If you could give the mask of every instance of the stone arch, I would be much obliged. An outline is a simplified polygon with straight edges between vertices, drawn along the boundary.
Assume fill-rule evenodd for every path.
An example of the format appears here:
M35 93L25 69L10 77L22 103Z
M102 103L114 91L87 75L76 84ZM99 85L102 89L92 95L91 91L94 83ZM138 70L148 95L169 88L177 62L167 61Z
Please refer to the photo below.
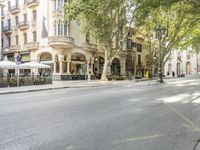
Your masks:
M186 74L191 74L191 64L192 63L188 62L186 64Z
M41 74L44 73L48 73L50 75L53 71L54 67L52 54L48 52L43 52L39 54L38 57L39 62L45 64L49 65L52 67L49 69L39 69L39 73Z
M120 60L118 58L114 58L111 65L111 74L115 76L120 76Z

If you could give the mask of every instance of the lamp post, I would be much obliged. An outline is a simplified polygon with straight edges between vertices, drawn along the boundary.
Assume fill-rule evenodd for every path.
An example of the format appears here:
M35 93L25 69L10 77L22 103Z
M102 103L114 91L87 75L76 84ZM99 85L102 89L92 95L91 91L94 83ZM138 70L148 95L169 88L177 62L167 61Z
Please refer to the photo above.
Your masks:
M163 69L162 59L163 55L162 57L162 49L161 40L165 37L167 37L166 33L166 29L165 27L160 25L159 23L158 26L156 28L156 38L158 41L158 58L157 56L158 60L158 77L157 81L161 83L163 83L163 74L162 67Z

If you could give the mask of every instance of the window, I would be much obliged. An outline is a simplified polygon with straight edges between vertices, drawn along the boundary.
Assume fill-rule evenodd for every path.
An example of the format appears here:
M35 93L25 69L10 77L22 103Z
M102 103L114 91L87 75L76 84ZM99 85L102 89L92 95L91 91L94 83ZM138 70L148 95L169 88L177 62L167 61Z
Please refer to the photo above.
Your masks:
M136 48L137 47L137 43L133 42L132 44L134 45L132 46Z
M8 9L10 9L11 5L9 0L8 3Z
M18 0L14 1L16 2L16 6L18 6L19 2Z
M3 7L1 7L1 13L3 16L4 12L3 14L4 10L3 12Z
M138 52L142 52L142 45L141 44L137 44L137 50Z
M32 13L33 17L32 15L34 21L37 20L37 11L35 10L34 9Z
M19 43L18 35L16 35L15 37L16 43L17 46Z
M57 22L59 23L55 22L54 27L54 35L57 35L62 36L67 35L67 25L65 24L61 21Z
M141 55L138 55L138 65L141 65Z
M54 35L57 35L57 24L55 22L54 27Z
M37 32L35 30L33 33L33 41L36 42L37 40Z
M127 47L128 49L132 49L132 40L131 39L127 39Z
M18 16L15 17L15 23L17 27L18 21Z
M27 20L27 14L24 14L24 21L26 24Z
M28 34L24 33L24 44L27 44L27 35Z
M8 23L9 28L11 25L11 20L9 18L7 21Z
M65 22L64 27L64 35L67 35L67 24Z
M63 8L64 4L64 0L55 0L54 5L54 9L55 11L60 10ZM65 1L66 3L66 0Z
M12 37L8 36L8 47L12 46L11 45L11 38Z

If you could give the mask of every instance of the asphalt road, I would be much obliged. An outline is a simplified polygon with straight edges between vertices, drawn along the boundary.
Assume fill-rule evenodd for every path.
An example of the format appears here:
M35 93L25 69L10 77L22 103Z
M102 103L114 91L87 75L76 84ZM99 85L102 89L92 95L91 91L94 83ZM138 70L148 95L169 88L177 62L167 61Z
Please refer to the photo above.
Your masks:
M196 150L200 150L198 146L197 142L200 137L200 78L185 78L181 79L167 80L167 84L158 85L145 82L120 84L104 87L100 87L68 89L15 94L4 95L0 95L0 150L194 150L196 144Z

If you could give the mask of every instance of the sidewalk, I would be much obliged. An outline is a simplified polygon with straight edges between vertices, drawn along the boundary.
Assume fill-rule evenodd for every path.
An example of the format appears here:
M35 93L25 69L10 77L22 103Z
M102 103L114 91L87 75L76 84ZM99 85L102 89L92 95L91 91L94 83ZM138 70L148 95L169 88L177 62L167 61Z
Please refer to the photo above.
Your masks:
M41 91L57 89L71 88L75 88L92 87L96 87L105 86L121 84L134 83L138 82L139 81L146 81L144 80L132 80L114 81L105 81L94 80L90 81L53 81L53 84L39 85L30 86L12 87L4 88L0 88L0 95L7 94L21 93L28 92ZM152 80L148 80L148 82L154 81Z

